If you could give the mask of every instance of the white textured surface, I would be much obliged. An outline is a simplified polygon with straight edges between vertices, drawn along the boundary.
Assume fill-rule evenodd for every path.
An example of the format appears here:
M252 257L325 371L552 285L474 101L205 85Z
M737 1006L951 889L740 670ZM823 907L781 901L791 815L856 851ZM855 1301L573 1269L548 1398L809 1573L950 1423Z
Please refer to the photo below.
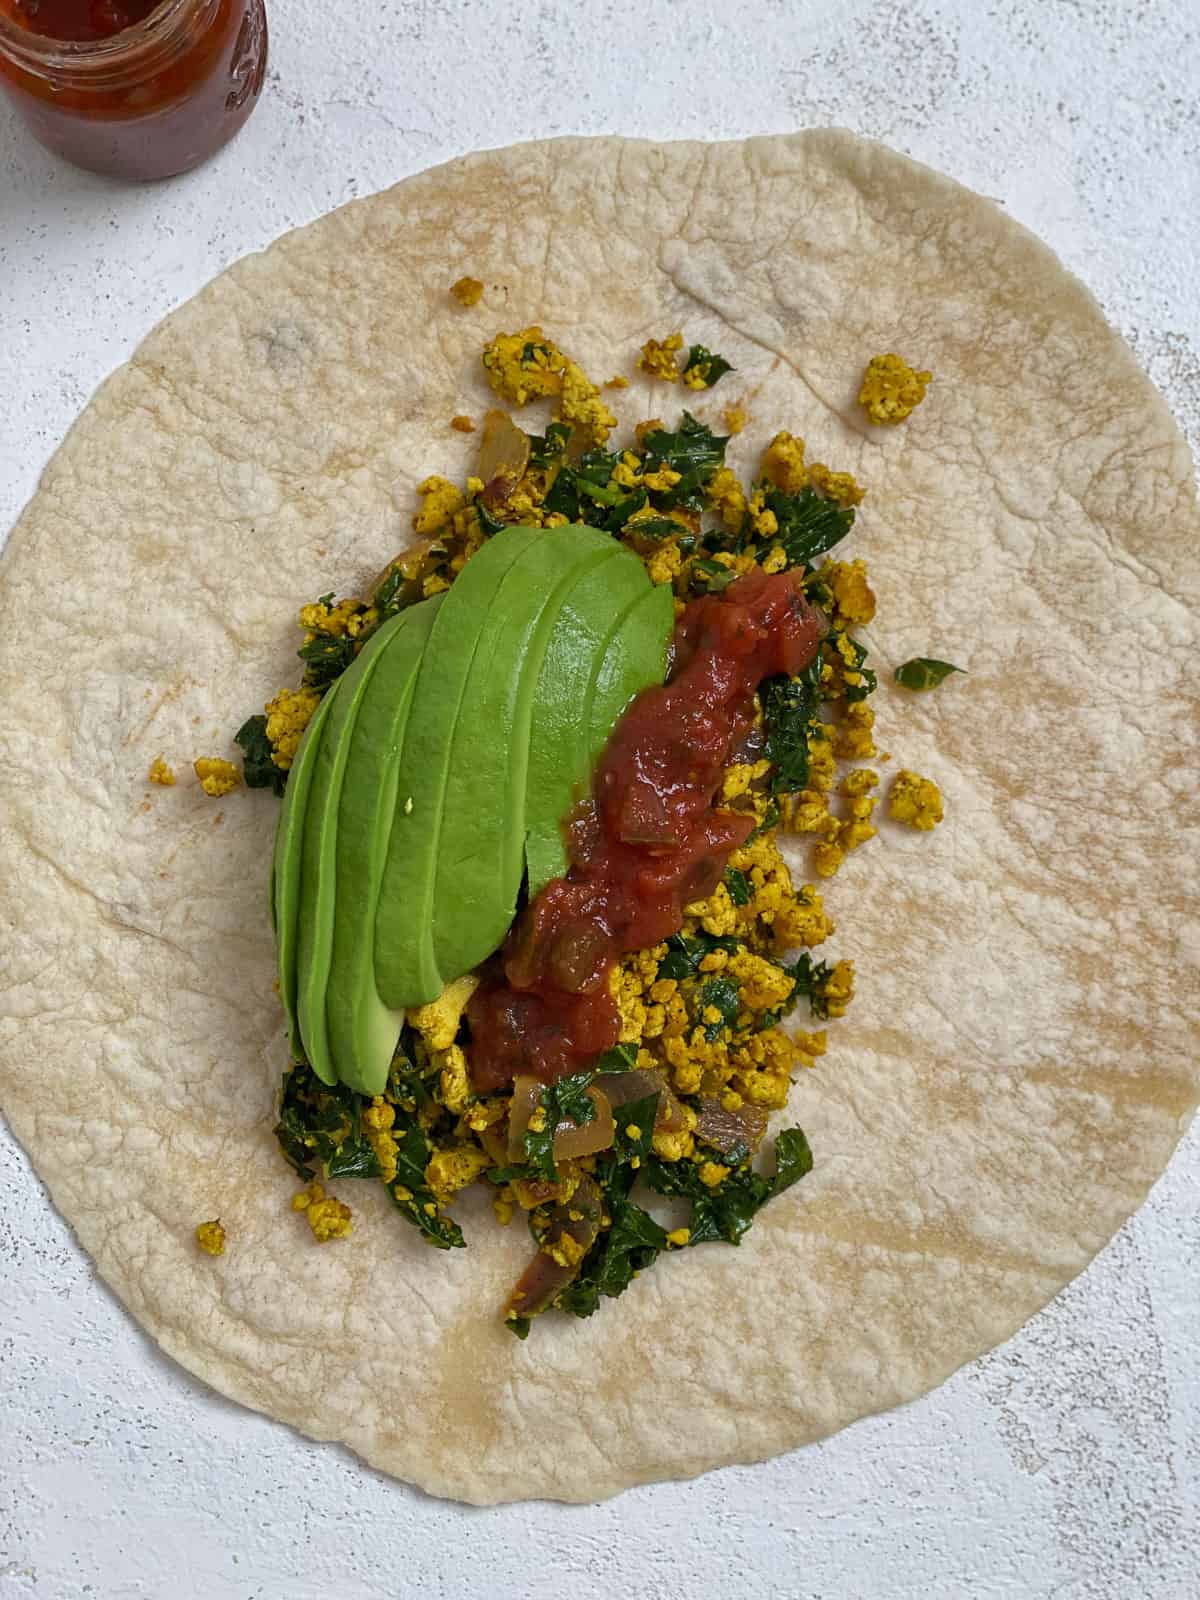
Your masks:
M768 1466L633 1492L597 1509L533 1505L478 1513L429 1501L210 1395L159 1356L98 1285L7 1134L0 1135L0 1596L348 1597L635 1593L643 1596L1046 1597L1190 1600L1200 1586L1200 1140L1194 1132L1143 1210L1088 1272L1017 1338L925 1400ZM1045 0L896 4L628 0L530 5L274 0L270 92L239 142L207 169L166 187L126 190L61 168L28 144L0 107L0 528L7 527L33 489L42 464L93 387L157 319L232 259L342 201L463 150L559 131L726 137L834 121L881 138L1005 203L1091 285L1174 406L1195 447L1200 437L1200 294L1193 261L1200 204L1200 125L1193 91L1200 27L1194 0ZM119 596L97 597L119 624Z

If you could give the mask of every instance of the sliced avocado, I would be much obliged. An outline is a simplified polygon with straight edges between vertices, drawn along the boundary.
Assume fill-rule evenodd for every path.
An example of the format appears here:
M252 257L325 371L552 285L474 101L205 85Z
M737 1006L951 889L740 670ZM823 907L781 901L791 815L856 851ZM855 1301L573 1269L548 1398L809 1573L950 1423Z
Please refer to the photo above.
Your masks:
M325 697L332 702L315 755L303 826L297 948L297 983L296 1010L305 1056L317 1076L329 1084L337 1081L329 1047L325 1000L331 952L336 894L336 835L343 779L359 707L372 675L396 631L406 625L404 612L385 622Z
M404 1019L403 1011L386 1007L379 998L374 977L375 918L388 843L398 799L400 755L420 661L443 598L439 595L400 613L401 627L396 630L362 692L342 780L335 844L337 893L325 1004L330 1057L338 1079L359 1093L382 1094Z
M304 824L316 755L333 699L332 690L323 697L306 729L290 768L276 829L272 871L272 913L276 939L281 998L289 1029L290 1050L295 1059L303 1055L296 1009L298 917Z
M598 759L617 721L640 690L664 681L668 649L674 625L674 598L670 585L653 586L632 602L617 620L597 660L583 715L592 763Z
M572 806L586 793L590 774L613 726L631 695L650 682L661 682L673 613L670 586L663 587L658 603L644 605L654 594L642 562L633 553L614 544L614 559L582 575L565 599L544 656L534 698L525 799L526 857L530 900L547 882L568 870L563 824ZM610 717L598 738L591 727L591 688L610 652L620 655L598 715ZM640 674L625 701L612 708L632 673Z
M608 572L623 556L611 536L586 527L570 526L549 530L515 562L503 580L483 627L453 737L434 888L433 911L434 955L443 981L453 980L497 949L512 921L523 874L526 788L534 700L547 647L557 628L566 596L595 571ZM570 748L560 751L559 760L571 765Z
M434 955L432 930L433 900L452 740L484 620L506 573L522 553L546 534L539 528L511 527L496 535L468 561L445 596L429 638L415 686L401 754L401 803L396 809L380 890L375 933L375 978L382 1004L397 1009L437 999L444 985Z

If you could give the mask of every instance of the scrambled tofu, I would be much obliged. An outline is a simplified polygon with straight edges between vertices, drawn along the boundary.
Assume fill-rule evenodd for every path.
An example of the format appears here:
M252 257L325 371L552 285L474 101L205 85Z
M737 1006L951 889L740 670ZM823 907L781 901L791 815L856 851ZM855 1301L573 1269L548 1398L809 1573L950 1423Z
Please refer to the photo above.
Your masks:
M349 1236L353 1230L351 1208L332 1196L327 1195L321 1183L312 1181L306 1189L296 1194L292 1200L292 1210L303 1212L316 1242L321 1243Z
M151 783L162 786L174 786L176 782L175 774L163 757L159 756L151 763L148 773L148 778Z
M438 475L431 475L419 484L417 491L421 499L421 505L414 518L413 525L416 534L423 537L433 535L448 522L452 522L455 515L464 508L466 502L461 492L447 479Z
M425 1170L426 1181L441 1206L447 1204L457 1192L473 1183L491 1164L491 1158L477 1145L464 1144L438 1149L431 1158Z
M851 562L835 561L824 563L818 572L819 581L827 588L832 598L832 619L843 625L865 625L873 620L876 608L876 598L868 583L866 563L859 558Z
M485 286L482 281L470 276L462 276L452 284L449 292L461 305L468 308L473 307L479 303L483 296Z
M281 689L265 708L267 716L266 735L272 747L272 762L282 770L290 770L305 730L320 702L320 696L315 690L303 687L297 690Z
M895 776L889 798L889 814L892 819L922 831L930 831L943 820L943 803L940 791L936 783L909 770L901 770Z
M221 758L209 757L200 757L193 762L194 770L204 792L214 798L220 798L232 792L241 782L241 775L234 764Z
M905 420L924 398L927 385L933 380L931 371L914 371L899 355L889 353L873 357L866 368L857 400L871 422L883 425L893 425Z
M469 973L447 985L438 999L411 1010L406 1014L410 1023L423 1038L431 1051L444 1051L454 1044L463 1014L480 980L477 974Z
M856 506L862 502L866 492L857 482L853 475L847 472L834 472L821 462L813 462L807 467L809 485L823 495L846 507Z
M682 371L677 358L683 347L683 337L681 331L675 331L662 340L650 339L643 345L637 362L638 368L650 376L666 382L677 383L681 379Z
M326 599L303 606L298 613L298 623L307 633L306 643L319 634L337 638L347 636L355 638L376 619L372 611L356 598L345 598L332 605Z
M194 1232L198 1247L208 1255L219 1256L224 1253L226 1244L226 1231L218 1218L199 1224Z
M773 437L763 455L760 467L761 474L770 484L788 494L795 494L808 485L809 476L805 463L805 442L786 431L780 431Z
M392 1183L397 1176L398 1164L398 1142L393 1131L395 1120L395 1109L385 1098L376 1096L362 1112L361 1121L364 1134L372 1148L379 1163L381 1180L386 1183Z

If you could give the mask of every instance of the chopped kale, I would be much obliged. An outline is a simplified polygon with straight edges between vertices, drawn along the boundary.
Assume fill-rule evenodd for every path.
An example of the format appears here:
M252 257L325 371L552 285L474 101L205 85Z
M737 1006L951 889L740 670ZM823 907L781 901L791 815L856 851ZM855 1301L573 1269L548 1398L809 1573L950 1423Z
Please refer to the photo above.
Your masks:
M537 1176L556 1183L559 1175L554 1159L553 1146L557 1125L568 1119L580 1128L596 1117L596 1107L587 1090L595 1074L595 1068L557 1080L542 1091L540 1103L546 1114L540 1132L528 1127L524 1134L523 1142L528 1164Z
M403 608L400 599L400 594L407 581L397 563L390 568L374 592L373 603L378 610L381 619L386 619L394 615Z
M297 1062L284 1074L278 1123L273 1131L287 1161L306 1183L320 1171L325 1177L378 1177L381 1171L374 1151L362 1132L361 1119L364 1098L341 1084L325 1085L306 1062Z
M828 1018L828 1000L823 991L823 985L830 976L832 970L825 961L814 961L810 954L803 951L794 963L784 963L784 969L793 980L793 990L787 1001L771 1015L775 1021L792 1010L801 998L807 998L812 1016L822 1020Z
M711 935L702 930L690 935L674 934L667 939L668 952L660 961L657 971L657 978L670 978L679 981L695 976L699 971L701 962L705 956L717 950L723 950L731 954L742 948L739 940L731 937Z
M547 470L565 459L572 432L570 423L553 422L548 425L545 435L530 435L530 453L528 465L532 470Z
M950 663L934 658L915 658L906 662L894 671L895 681L905 688L916 691L924 691L937 687L952 673L963 673L964 670Z
M768 802L762 818L747 839L747 844L775 827L781 819L781 810L777 799L771 798Z
M738 575L735 569L709 558L700 558L693 562L691 570L692 586L704 593L720 594L734 582Z
M581 1265L579 1275L554 1301L556 1307L580 1317L591 1316L598 1307L600 1296L616 1297L624 1291L637 1273L652 1264L667 1243L666 1231L645 1211L629 1199L629 1191L636 1173L629 1164L609 1160L598 1165L597 1180L605 1194L605 1208L611 1218L611 1227L600 1233Z
M641 1173L648 1185L658 1193L690 1201L689 1245L721 1240L738 1245L761 1207L812 1169L812 1153L805 1136L799 1128L783 1131L775 1141L776 1173L772 1180L748 1168L735 1169L714 1189L701 1182L699 1168L692 1162L667 1163L654 1156L642 1165Z
M684 376L693 375L700 379L704 387L711 388L725 375L736 369L723 357L714 353L702 345L697 344L690 347L684 370Z
M766 508L774 513L778 522L778 531L774 541L784 548L790 567L805 567L839 543L849 532L855 520L855 510L819 495L808 486L793 495L778 489L767 490L764 502Z
M604 1051L598 1060L596 1067L597 1073L612 1074L630 1070L637 1065L638 1044L631 1042L629 1043L620 1043Z
M860 641L847 633L842 632L837 635L839 640L845 640L853 658L853 662L843 660L846 670L858 674L864 681L858 684L846 684L844 693L847 702L852 703L866 699L877 688L877 678L875 672L863 666L869 651ZM839 657L842 651L838 650Z
M672 518L663 516L638 517L622 531L629 533L635 533L640 537L654 540L679 537L681 542L681 548L691 548L684 542L690 540L694 543L695 536L680 522Z
M697 511L702 509L704 487L724 462L728 436L718 436L685 410L676 432L656 430L644 438L645 470L653 474L664 467L680 474L680 481L667 491L655 493L655 502L658 509L682 507Z
M614 1150L619 1160L628 1160L634 1157L643 1158L651 1153L660 1094L657 1090L648 1096L613 1108L614 1124Z
M801 674L791 678L781 674L760 684L759 695L767 737L766 754L772 765L770 783L773 794L792 793L807 786L810 762L808 742L810 733L821 729L818 714L822 653L820 647L813 660Z
M750 882L745 873L738 869L728 868L725 873L724 880L725 887L733 904L738 907L743 907L750 903L752 892Z
M287 772L279 768L272 760L272 748L266 733L267 716L261 714L248 718L233 737L243 752L243 770L244 780L248 788L270 788L278 796L282 796L287 783Z
M527 1316L508 1317L505 1323L506 1328L519 1339L523 1341L527 1338L531 1327L531 1318Z
M507 525L503 520L493 515L481 499L476 498L473 503L479 522L481 531L486 538L491 538L504 529Z
M400 1043L390 1069L387 1090L389 1096L402 1103L411 1102L414 1110L428 1111L437 1104L435 1091L439 1070L435 1061L429 1061L423 1071L416 1057L413 1030L406 1024L402 1033Z
M543 502L546 511L563 515L571 522L583 522L601 530L616 534L647 502L647 492L641 488L631 490L611 481L613 471L620 460L620 454L595 449L585 453L575 464L561 467Z
M339 636L317 633L296 652L305 663L303 685L324 691L352 664L356 654L356 640L347 634Z
M394 1204L431 1244L442 1249L462 1247L466 1244L461 1229L456 1222L440 1213L434 1196L426 1182L425 1171L433 1150L418 1121L398 1109L392 1131L398 1142L396 1178L386 1186Z
M738 985L730 979L718 976L706 981L700 989L697 1005L699 1019L704 1029L704 1037L707 1042L715 1042L724 1031L732 1029L737 1017L739 1008ZM707 1021L703 1015L710 1007L720 1014L716 1020Z

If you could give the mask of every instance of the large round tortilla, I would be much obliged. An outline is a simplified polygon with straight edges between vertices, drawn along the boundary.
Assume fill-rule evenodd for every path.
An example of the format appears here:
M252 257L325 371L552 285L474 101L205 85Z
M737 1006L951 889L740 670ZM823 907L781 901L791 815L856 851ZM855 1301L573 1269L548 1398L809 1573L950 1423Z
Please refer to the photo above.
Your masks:
M439 1494L485 1503L535 1495L590 1500L633 1483L767 1457L919 1394L1006 1336L1080 1270L1147 1194L1196 1104L1193 796L1198 517L1188 453L1165 408L1080 283L992 204L895 154L839 132L718 145L558 141L474 156L349 206L237 265L164 323L92 400L11 539L0 596L1 1099L13 1127L104 1277L164 1349L219 1390ZM873 633L882 745L943 785L949 819L933 839L886 827L828 889L838 953L857 959L861 996L788 1107L815 1145L816 1171L766 1211L740 1251L714 1245L668 1258L588 1322L549 1317L520 1345L495 1315L530 1246L524 1229L496 1230L481 1196L462 1208L472 1249L443 1254L425 1249L375 1185L341 1185L359 1217L353 1239L318 1249L287 1204L295 1187L269 1131L284 1048L264 895L275 801L246 791L214 804L193 785L150 791L149 761L230 752L229 732L294 672L298 602L366 578L407 540L416 482L430 471L464 470L472 447L446 425L486 401L476 358L486 335L538 320L597 377L625 367L642 340L680 326L737 365L702 412L747 393L753 419L739 463L782 425L870 486L854 547L870 559L881 608ZM853 402L866 357L893 348L936 371L930 397L903 429L868 430ZM890 688L890 668L917 653L965 664L971 674L924 698ZM629 423L692 397L636 388L619 401ZM197 1252L194 1224L219 1212L231 1242L219 1261ZM490 285L484 305L465 312L446 293L463 271Z

